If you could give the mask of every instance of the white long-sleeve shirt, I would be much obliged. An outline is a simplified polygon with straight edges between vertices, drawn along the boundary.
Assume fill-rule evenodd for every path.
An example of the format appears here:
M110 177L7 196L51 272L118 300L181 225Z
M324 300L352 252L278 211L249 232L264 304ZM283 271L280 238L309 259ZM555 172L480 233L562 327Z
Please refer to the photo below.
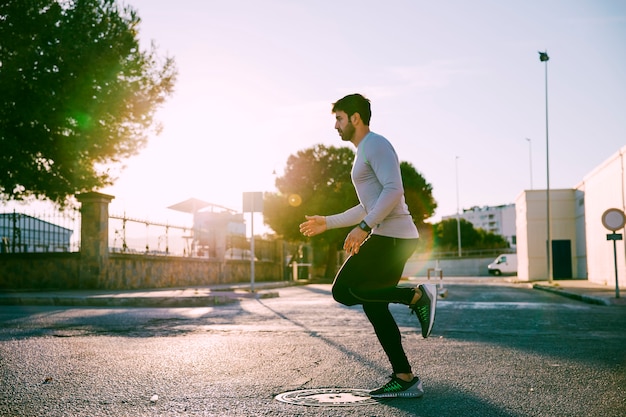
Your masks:
M405 201L402 181L398 157L392 145L386 138L370 131L358 145L351 175L360 204L349 209L342 213L326 217L327 228L330 229L357 225L362 219L373 229L372 233L378 235L399 238L418 238L418 232L413 222Z

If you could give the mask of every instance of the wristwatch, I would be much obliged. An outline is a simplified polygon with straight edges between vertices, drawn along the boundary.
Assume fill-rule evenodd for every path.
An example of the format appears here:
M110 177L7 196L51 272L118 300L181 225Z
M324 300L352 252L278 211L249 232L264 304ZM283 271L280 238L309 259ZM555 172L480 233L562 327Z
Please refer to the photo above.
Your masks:
M364 231L369 232L372 230L371 227L369 227L367 223L364 220L359 223L358 227Z

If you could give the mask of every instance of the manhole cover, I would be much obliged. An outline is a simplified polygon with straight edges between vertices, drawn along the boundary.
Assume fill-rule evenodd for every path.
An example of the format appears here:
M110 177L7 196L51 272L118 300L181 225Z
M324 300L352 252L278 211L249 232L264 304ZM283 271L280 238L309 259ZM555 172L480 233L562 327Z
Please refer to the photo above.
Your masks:
M294 391L283 393L276 396L275 399L279 401L291 404L307 406L329 407L346 406L356 406L377 404L378 402L370 397L367 390L344 388L323 388L321 389L313 389Z

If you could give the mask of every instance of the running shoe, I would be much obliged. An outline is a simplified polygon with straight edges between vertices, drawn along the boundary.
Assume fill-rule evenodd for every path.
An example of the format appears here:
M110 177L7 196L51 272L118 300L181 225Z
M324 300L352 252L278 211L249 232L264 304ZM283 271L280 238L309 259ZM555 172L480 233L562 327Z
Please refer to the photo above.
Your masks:
M374 390L369 393L370 397L375 398L416 398L421 397L424 393L422 383L418 377L414 377L411 382L404 381L394 376L392 376L391 380L379 389Z
M434 323L437 298L437 289L435 284L421 284L417 287L422 291L422 297L426 297L426 303L421 298L416 304L409 306L411 313L415 313L421 325L423 338L429 337Z

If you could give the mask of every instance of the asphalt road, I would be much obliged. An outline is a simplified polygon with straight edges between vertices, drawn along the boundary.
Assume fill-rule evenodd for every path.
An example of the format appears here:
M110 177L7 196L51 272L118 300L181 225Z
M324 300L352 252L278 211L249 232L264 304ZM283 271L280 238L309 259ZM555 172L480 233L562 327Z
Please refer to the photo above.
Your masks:
M0 416L593 416L626 416L626 307L592 305L531 288L509 285L473 285L447 285L448 297L440 301L432 338L422 340L417 322L404 306L392 306L401 328L405 347L427 390L423 398L338 406L316 406L295 405L275 400L276 395L292 391L312 389L374 389L386 381L391 369L359 307L342 307L332 300L328 284L279 289L279 298L251 299L228 305L202 308L118 308L0 307Z

